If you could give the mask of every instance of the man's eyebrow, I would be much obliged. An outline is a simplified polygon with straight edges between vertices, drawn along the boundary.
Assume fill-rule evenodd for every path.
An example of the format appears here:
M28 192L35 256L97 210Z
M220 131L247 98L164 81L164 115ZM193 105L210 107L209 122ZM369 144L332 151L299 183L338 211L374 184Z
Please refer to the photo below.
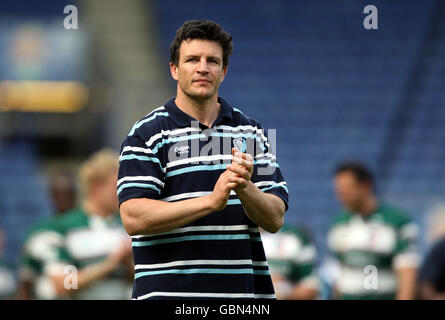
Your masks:
M214 56L210 56L207 58L212 59L213 59L217 61L221 61L222 59L218 57Z
M198 58L201 56L197 55L185 55L184 57L185 59L194 58ZM213 59L219 61L219 62L223 60L222 59L216 56L210 56L206 57L209 59Z

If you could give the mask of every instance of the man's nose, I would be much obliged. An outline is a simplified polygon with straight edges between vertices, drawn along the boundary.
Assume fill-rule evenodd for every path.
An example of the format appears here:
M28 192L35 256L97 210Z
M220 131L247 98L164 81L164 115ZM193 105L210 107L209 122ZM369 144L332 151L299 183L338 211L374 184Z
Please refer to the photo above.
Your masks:
M208 73L209 71L208 67L208 63L207 63L206 59L202 58L204 59L201 59L198 67L198 72L203 73Z

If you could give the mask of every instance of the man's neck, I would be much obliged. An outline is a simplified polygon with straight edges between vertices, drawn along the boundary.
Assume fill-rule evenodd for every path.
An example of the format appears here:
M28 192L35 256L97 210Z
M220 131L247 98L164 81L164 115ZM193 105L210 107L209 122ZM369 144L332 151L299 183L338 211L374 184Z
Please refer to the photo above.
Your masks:
M363 217L367 217L372 214L376 210L378 206L378 202L376 197L373 195L371 195L362 203L360 207L355 210L358 213Z
M217 100L217 94L210 98L209 99L201 100L192 99L192 98L186 95L180 90L178 90L177 95L175 102L178 107L182 111L200 122L210 128L219 115L221 107Z
M86 199L83 203L83 209L86 214L91 215L97 216L103 218L109 217L111 213L109 211L105 210L100 206L96 204L96 202L91 199Z

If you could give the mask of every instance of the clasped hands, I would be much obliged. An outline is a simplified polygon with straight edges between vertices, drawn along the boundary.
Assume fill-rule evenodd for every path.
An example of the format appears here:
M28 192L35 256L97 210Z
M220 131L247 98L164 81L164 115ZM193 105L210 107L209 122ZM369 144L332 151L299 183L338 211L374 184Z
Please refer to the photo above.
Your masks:
M215 185L212 193L208 196L211 201L210 204L212 211L219 211L225 208L232 189L236 192L241 192L249 185L253 172L253 158L251 155L240 152L237 148L232 148L232 156L233 154L232 162L227 168L219 177Z
M237 187L234 188L235 191L239 191L245 188L248 184L252 176L253 172L253 157L249 154L240 152L237 148L232 148L232 154L233 156L231 164L227 166L227 170L229 175L229 181L237 184Z

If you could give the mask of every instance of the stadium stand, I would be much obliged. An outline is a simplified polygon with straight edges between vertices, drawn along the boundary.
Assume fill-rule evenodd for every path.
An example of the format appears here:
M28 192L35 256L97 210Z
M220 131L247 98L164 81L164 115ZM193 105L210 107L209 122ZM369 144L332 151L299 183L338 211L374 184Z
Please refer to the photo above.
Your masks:
M104 136L108 145L118 147L130 125L175 92L175 81L168 82L168 48L176 30L186 19L213 19L226 28L234 37L234 54L230 61L228 75L221 89L221 94L240 109L260 120L266 129L277 129L277 150L279 162L289 187L291 203L286 222L302 224L313 232L322 258L326 252L326 235L330 221L339 208L332 190L332 170L339 161L347 159L361 160L376 172L378 191L385 199L407 211L423 226L423 214L444 196L445 183L444 150L445 96L445 5L436 0L372 1L379 9L379 29L370 31L363 28L363 2L352 0L332 2L318 0L308 1L228 0L223 2L162 0L121 2L117 0L71 1L46 0L32 7L21 1L3 0L0 4L0 80L14 79L6 45L14 27L30 21L49 28L61 25L63 18L62 12L64 4L77 4L85 15L78 31L91 38L66 43L64 37L76 33L54 33L49 43L57 54L48 60L56 63L54 68L47 68L40 80L85 80L92 74L84 52L95 51L94 64L99 64L111 84L105 100L107 112L100 122L93 122L84 128L79 125L94 117L87 115L82 121L74 122L75 116L69 117L70 126L62 125L57 115L45 115L48 127L60 125L51 132L60 132L70 127L74 133L93 128L98 145ZM14 140L11 144L5 141L0 144L0 222L7 233L7 259L13 264L25 230L34 222L50 213L50 206L40 165L41 159L32 141ZM22 135L32 136L36 127L43 126L39 117L18 114L16 120ZM0 137L6 125L10 126L8 115L0 112Z
M0 215L0 224L5 232L7 246L6 247L6 260L11 266L16 267L17 261L18 253L27 229L42 218L46 217L50 214L52 209L50 200L46 190L45 180L41 173L41 169L35 148L31 142L18 140L11 142L0 143L0 206L2 211Z
M382 8L379 17L380 29L373 32L363 29L363 4L356 1L345 1L328 4L324 1L299 2L293 1L228 1L218 4L199 1L178 3L172 0L155 2L160 18L163 47L167 48L176 28L188 19L209 18L219 22L233 34L235 49L221 93L242 110L260 120L266 128L277 128L277 154L290 190L290 210L287 215L288 221L303 223L316 233L317 243L324 249L326 231L333 214L338 208L332 192L332 169L338 161L346 159L360 160L371 166L378 175L382 170L379 162L387 139L391 134L393 120L404 97L406 82L410 81L411 69L423 58L420 54L435 6L435 1L406 1L402 4L374 1L376 6ZM415 114L411 115L416 121L405 130L409 136L404 142L402 156L396 159L393 175L378 180L380 189L385 191L383 196L405 209L421 223L421 214L441 193L443 181L433 181L443 170L441 163L445 154L439 143L444 139L439 125L444 121L444 111L440 111L443 88L443 59L437 54L430 57L438 67L431 73ZM394 148L399 142L396 137L387 142ZM445 53L442 45L440 52L442 58Z

